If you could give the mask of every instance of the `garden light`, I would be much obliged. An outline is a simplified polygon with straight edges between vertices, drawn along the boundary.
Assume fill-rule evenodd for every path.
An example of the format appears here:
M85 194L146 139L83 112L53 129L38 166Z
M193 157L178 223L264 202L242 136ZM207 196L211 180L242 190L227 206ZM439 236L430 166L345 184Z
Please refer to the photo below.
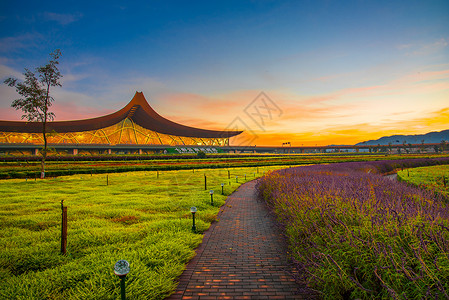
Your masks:
M222 193L223 196L224 194L224 190L223 192L224 187L224 183L221 183Z
M214 191L212 190L211 189L209 193L211 197L211 204L213 207L213 197Z
M192 218L193 222L192 229L193 232L196 232L195 219L195 213L197 212L197 208L193 206L193 207L190 208L190 212L192 213Z
M238 183L238 176L236 176L236 183Z
M121 291L121 299L124 300L126 299L125 292L125 278L128 273L129 273L130 269L130 267L128 261L124 260L118 260L114 266L114 273L120 278L121 282L120 281Z

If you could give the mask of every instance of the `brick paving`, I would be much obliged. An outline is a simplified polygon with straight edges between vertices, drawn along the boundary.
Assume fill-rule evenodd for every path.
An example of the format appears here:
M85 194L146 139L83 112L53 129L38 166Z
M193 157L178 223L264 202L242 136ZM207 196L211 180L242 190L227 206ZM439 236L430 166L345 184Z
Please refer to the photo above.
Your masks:
M188 265L179 279L179 284L176 292L166 300L188 299L307 299L307 296L301 296L301 289L292 276L294 270L289 264L286 255L285 243L281 234L264 203L258 200L255 191L256 180L240 186L237 191L230 195L218 215L219 221L212 224L210 229L204 235L202 244L196 250L197 254Z

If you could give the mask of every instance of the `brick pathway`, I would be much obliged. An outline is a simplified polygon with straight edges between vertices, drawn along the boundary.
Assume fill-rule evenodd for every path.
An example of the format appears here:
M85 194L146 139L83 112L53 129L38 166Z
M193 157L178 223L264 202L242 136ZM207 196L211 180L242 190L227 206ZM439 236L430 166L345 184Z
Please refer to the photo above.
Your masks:
M212 224L210 229L205 233L202 243L196 251L197 255L189 264L179 280L177 291L168 298L168 300L185 299L306 299L306 296L300 296L300 290L292 276L293 268L289 266L285 253L285 244L281 235L264 203L257 200L254 187L256 180L243 185L227 199L218 216L219 222Z

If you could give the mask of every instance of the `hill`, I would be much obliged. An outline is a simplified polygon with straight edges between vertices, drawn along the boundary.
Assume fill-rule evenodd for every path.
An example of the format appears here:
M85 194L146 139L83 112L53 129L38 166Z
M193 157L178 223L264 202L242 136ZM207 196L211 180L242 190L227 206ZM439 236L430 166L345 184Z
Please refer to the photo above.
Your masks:
M449 130L445 130L438 132L430 132L426 134L416 135L397 135L382 137L376 140L370 140L355 144L358 145L388 145L390 142L392 145L403 144L404 142L407 144L421 144L424 140L424 143L439 143L443 140L447 142L449 139Z

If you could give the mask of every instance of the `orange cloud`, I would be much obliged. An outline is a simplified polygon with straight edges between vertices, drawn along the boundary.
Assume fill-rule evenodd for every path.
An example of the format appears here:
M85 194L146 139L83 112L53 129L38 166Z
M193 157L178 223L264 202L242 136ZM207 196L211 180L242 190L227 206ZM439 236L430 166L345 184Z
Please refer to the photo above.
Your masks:
M449 71L448 65L434 66L442 70L426 71L401 77L385 84L342 89L323 94L307 95L287 90L268 90L265 94L283 111L281 116L266 117L265 122L262 127L244 111L246 107L254 105L253 100L260 94L259 90L242 90L206 95L190 93L170 93L166 91L159 93L157 99L151 99L150 95L146 95L149 102L158 113L171 120L189 126L217 130L227 129L236 120L243 120L245 133L239 139L250 144L279 146L284 142L290 142L294 145L308 145L351 144L388 135L399 134L417 134L448 129L449 119L449 106L447 108ZM96 117L113 112L123 107L130 99L100 107L101 99L94 99L89 96L65 92L58 97L66 102L57 101L52 109L56 114L58 120L69 120ZM0 119L15 120L20 119L20 113L10 109L0 111ZM84 103L92 104L87 107Z
M437 111L431 112L423 117L401 121L396 121L392 120L381 125L373 125L368 123L346 124L331 126L316 126L314 130L307 130L295 129L276 132L272 131L268 132L264 132L257 130L248 136L253 136L252 145L259 145L280 146L285 142L289 142L294 146L308 146L338 144L347 144L351 145L364 141L397 134L424 134L428 132L449 129L449 107Z

